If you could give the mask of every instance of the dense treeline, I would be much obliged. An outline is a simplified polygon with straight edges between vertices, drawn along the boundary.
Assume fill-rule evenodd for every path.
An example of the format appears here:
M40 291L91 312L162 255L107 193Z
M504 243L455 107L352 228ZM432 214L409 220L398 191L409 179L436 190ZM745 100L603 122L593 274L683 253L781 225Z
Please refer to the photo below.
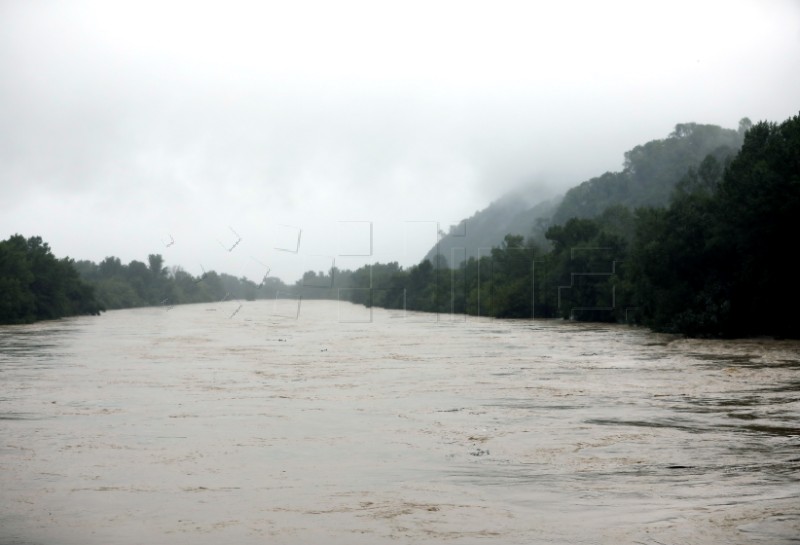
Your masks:
M800 214L800 116L796 116L779 125L763 122L748 130L741 152L723 169L708 158L696 172L690 172L676 193L668 210L643 212L632 253L634 267L631 277L644 322L658 329L680 331L688 334L737 336L767 334L791 337L800 337L796 308L800 301L791 257L797 232L796 221Z
M468 259L452 270L441 257L404 270L397 263L375 264L348 273L338 296L356 303L392 308L501 317L560 317L584 320L642 323L656 330L706 336L744 336L751 335L800 336L796 314L800 297L794 285L791 261L796 218L800 217L800 117L796 116L781 124L763 122L748 128L740 151L734 157L724 147L709 154L674 186L668 207L639 207L633 210L621 205L610 206L594 218L572 218L562 224L549 226L545 235L551 247L546 251L531 237L508 235L502 244L484 255Z
M161 255L148 255L148 263L107 258L99 264L55 258L41 238L16 235L0 244L0 323L17 323L138 306L281 297L341 299L368 306L506 318L564 318L645 324L655 330L705 336L738 336L765 335L800 337L795 314L800 298L794 286L792 259L796 217L800 217L800 115L779 124L764 122L751 126L746 118L740 126L741 148L732 131L692 124L679 125L668 141L651 142L626 154L626 171L592 180L567 195L564 202L583 211L557 224L538 223L528 236L508 234L500 245L450 265L442 254L405 269L397 263L377 263L354 270L308 271L290 288L274 277L258 283L211 271L196 278L178 267L167 269ZM633 206L663 190L665 186L671 193L666 206ZM697 144L720 143L686 171L687 158L698 157ZM639 186L632 197L619 188ZM698 130L703 138L692 140ZM614 186L622 193L612 196Z
M127 266L116 257L108 257L98 264L88 261L80 261L74 264L82 278L94 287L99 302L107 309L115 309L147 306L185 304L226 300L252 300L271 297L287 289L278 278L266 278L259 285L246 278L239 278L223 273L219 274L213 271L205 272L197 278L178 267L168 268L164 266L164 258L159 254L150 254L147 264L133 259Z
M74 262L68 258L58 259L53 255L48 245L39 237L26 238L18 234L0 242L0 323L5 324L29 323L38 320L54 319L74 315L97 315L103 309L96 299L92 287L81 280L74 266Z
M210 271L196 277L177 267L166 269L162 255L149 254L147 264L134 260L125 265L117 257L108 257L99 264L88 261L75 261L69 258L57 259L40 237L25 238L20 235L15 235L0 243L0 324L14 324L86 314L96 315L105 310L149 306L233 300L248 300L292 296L291 289L277 278L265 278L258 284L247 279Z

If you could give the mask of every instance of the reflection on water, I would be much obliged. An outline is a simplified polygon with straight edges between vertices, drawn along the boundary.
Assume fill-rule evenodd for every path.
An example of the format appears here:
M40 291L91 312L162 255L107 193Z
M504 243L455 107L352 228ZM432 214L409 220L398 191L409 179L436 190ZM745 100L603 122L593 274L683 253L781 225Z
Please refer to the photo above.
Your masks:
M383 311L327 302L304 302L299 316L265 303L225 303L109 312L103 316L0 328L0 543L348 543L758 543L797 543L800 532L800 344L771 340L715 341L689 340L621 326L540 321L504 321Z

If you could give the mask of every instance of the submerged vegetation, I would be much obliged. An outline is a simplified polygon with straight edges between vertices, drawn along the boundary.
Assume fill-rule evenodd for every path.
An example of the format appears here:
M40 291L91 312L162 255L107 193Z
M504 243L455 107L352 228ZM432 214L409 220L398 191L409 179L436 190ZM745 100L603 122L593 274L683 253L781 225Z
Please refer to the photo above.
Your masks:
M266 278L258 285L248 279L210 272L196 278L177 267L166 269L161 255L150 255L147 264L110 257L99 263L56 259L39 237L26 240L18 234L0 243L0 323L18 323L125 307L279 297L336 298L367 306L508 318L561 318L643 324L656 330L696 336L763 336L800 337L796 312L800 302L791 264L796 220L800 215L800 115L779 124L742 120L738 132L707 125L681 124L668 138L638 146L626 154L623 172L605 174L572 188L564 197L517 210L501 226L524 229L525 233L508 233L491 250L482 250L497 224L488 217L504 215L500 200L473 218L486 229L473 239L474 247L456 247L451 233L417 265L405 269L397 263L376 263L351 271L307 272L290 288L276 278Z

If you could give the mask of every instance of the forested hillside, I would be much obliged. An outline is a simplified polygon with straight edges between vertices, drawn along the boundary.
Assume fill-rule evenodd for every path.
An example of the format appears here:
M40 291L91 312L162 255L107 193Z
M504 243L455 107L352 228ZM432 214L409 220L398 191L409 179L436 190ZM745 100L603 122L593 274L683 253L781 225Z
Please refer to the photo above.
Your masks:
M716 126L692 123L678 124L666 139L654 140L634 148L624 154L624 169L619 172L609 172L585 182L569 190L551 220L552 224L561 224L574 217L581 218L594 218L611 205L622 205L632 208L643 206L662 207L668 203L673 189L689 168L695 168L709 154L715 157L719 162L723 162L740 148L744 134L751 124L747 118L741 120L738 132Z
M800 115L781 123L760 122L746 131L740 151L732 156L720 147L712 150L696 165L686 169L671 187L667 206L639 206L634 209L616 203L591 218L574 217L546 229L549 250L522 235L509 235L485 257L471 258L453 269L429 260L405 270L394 264L377 264L351 272L351 289L342 291L348 299L361 304L437 312L525 318L555 317L645 324L655 330L701 336L741 336L764 335L800 338L796 309L800 301L790 260L800 209ZM647 155L646 147L629 155L631 176L642 171L642 157ZM670 180L679 167L672 166L663 172L650 171L652 179ZM697 156L688 152L676 155L682 168L686 156ZM689 133L679 132L672 139L686 138Z
M444 257L451 266L459 266L465 259L487 254L491 248L498 245L507 233L525 233L534 237L540 243L544 242L544 231L555 208L561 202L561 197L542 198L549 192L532 187L525 191L519 190L506 195L458 224L450 227L447 232L442 233L439 243L430 249L424 259L435 261L438 256Z
M594 218L612 205L621 205L631 208L642 206L664 207L668 204L673 189L689 168L696 168L709 153L722 163L740 148L744 133L752 123L746 118L740 121L739 130L724 129L718 126L693 123L678 124L666 138L654 140L635 147L624 154L624 169L618 172L608 172L574 186L562 196L543 198L535 186L506 195L463 221L448 233L444 233L438 245L431 248L424 258L433 261L438 253L452 265L459 265L463 259L487 254L489 248L499 246L507 234L519 234L536 242L545 248L550 246L543 234L549 226L563 224L571 218Z

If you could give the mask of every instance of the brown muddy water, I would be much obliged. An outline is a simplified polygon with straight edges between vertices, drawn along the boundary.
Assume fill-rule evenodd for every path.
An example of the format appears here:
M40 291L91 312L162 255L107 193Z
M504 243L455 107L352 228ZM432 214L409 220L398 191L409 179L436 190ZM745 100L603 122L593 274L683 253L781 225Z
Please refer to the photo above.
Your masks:
M800 543L800 343L768 340L720 341L689 340L622 326L540 321L509 321L393 312L326 302L282 301L185 306L108 312L102 316L0 328L0 534L1 544L380 544L384 543L513 544L689 544Z

